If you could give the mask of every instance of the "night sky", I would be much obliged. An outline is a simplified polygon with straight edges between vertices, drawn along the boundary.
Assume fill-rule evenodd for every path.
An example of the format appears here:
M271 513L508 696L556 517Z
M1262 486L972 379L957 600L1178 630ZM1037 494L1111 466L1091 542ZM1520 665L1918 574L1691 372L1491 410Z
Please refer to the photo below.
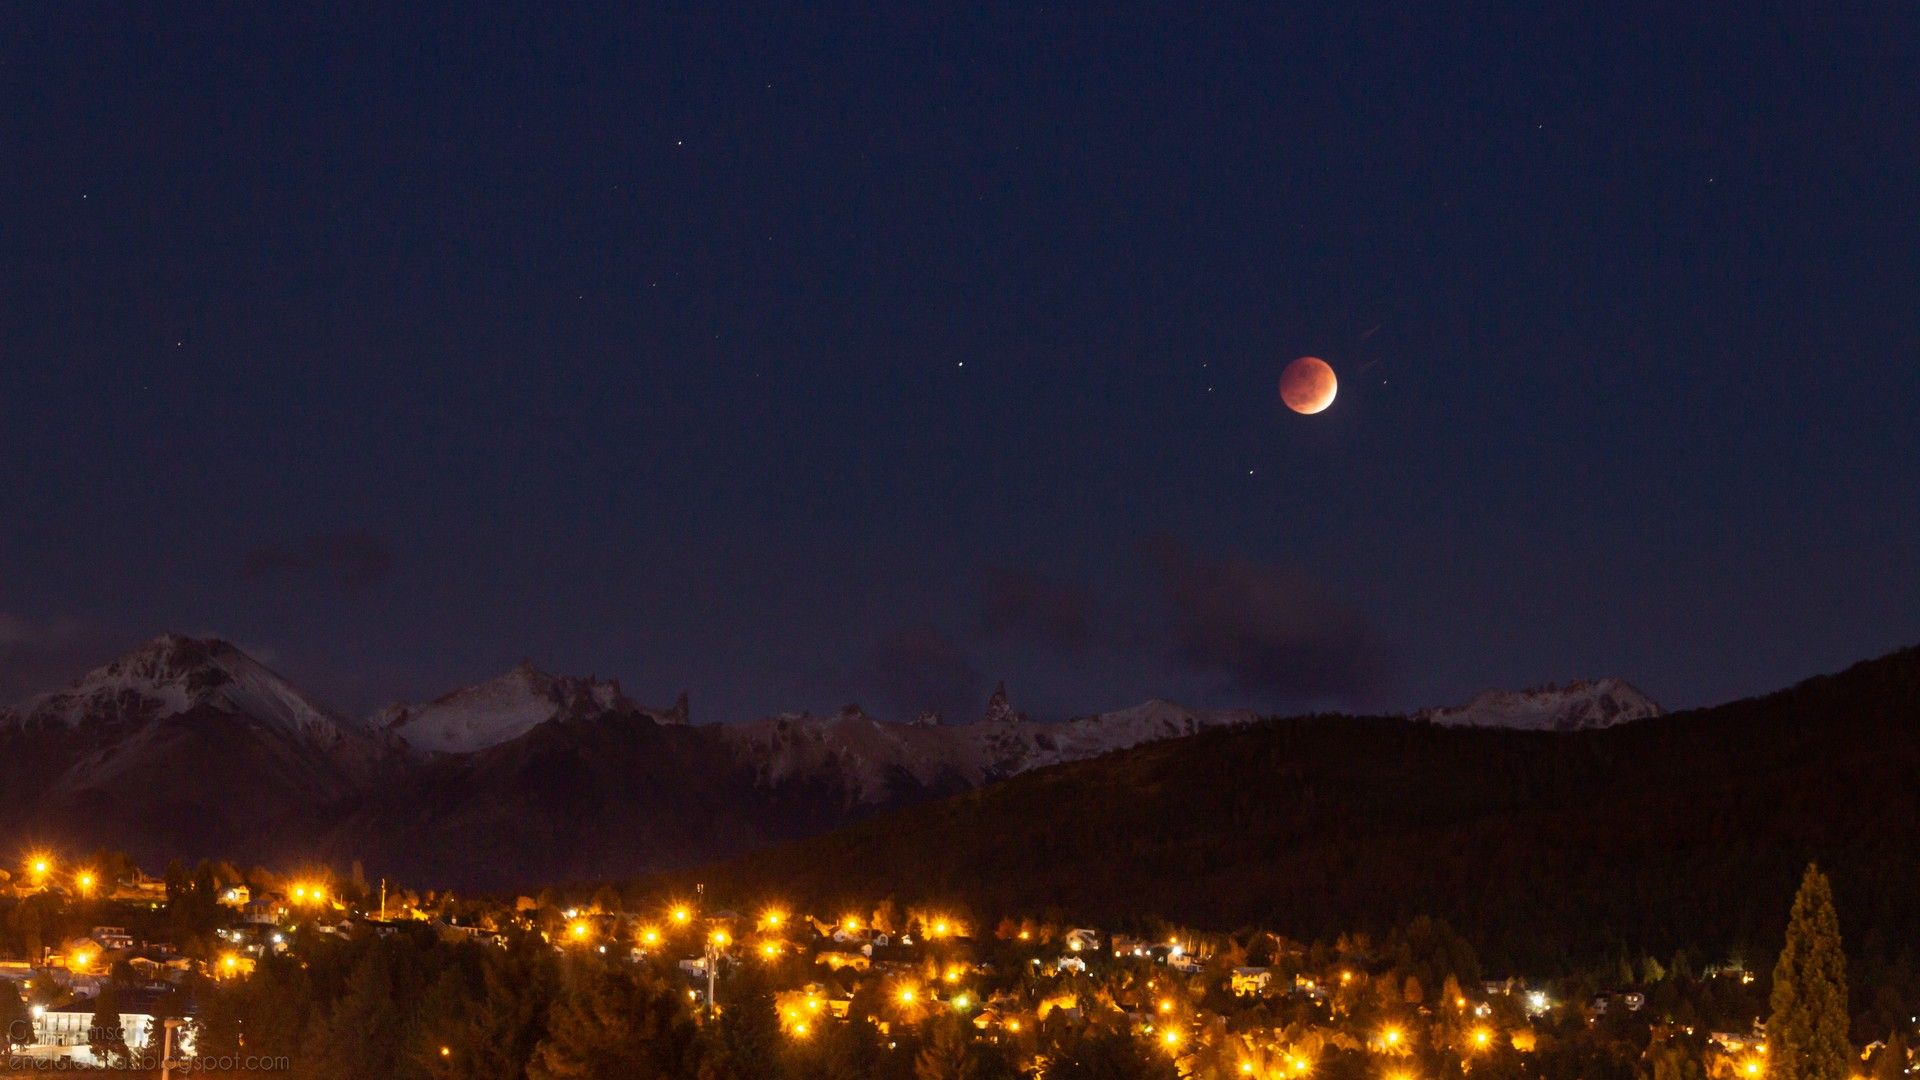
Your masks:
M1347 3L1233 17L1029 6L947 16L544 11L523 16L308 12L291 5L8 5L0 32L0 699L45 689L162 630L223 634L347 710L439 693L530 658L550 670L615 677L646 702L690 690L696 721L858 702L881 716L972 718L997 679L1034 715L1057 717L1159 697L1272 709L1397 709L1580 675L1623 675L1672 708L1744 696L1920 640L1920 12L1904 4L1487 13ZM1297 355L1324 356L1342 378L1336 404L1308 418L1279 405L1277 374Z

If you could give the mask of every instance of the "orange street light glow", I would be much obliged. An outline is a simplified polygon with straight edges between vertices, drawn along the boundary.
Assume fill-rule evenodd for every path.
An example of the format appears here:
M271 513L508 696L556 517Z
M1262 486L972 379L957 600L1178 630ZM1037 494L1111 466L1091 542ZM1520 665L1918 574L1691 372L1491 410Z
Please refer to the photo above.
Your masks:
M583 940L587 938L590 932L590 928L584 920L575 920L569 927L569 934L576 940Z
M651 945L657 944L660 939L660 934L658 930L652 927L646 927L641 932L641 939L644 944Z
M684 906L677 906L672 909L671 914L672 921L678 924L687 924L691 918L691 910Z

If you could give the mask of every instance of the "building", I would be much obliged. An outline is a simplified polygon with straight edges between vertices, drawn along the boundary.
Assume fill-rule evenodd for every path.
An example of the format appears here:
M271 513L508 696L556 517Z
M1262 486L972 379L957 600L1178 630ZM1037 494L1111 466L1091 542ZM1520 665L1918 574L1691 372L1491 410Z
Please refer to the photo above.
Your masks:
M1100 936L1097 930L1085 928L1075 928L1067 931L1063 940L1064 947L1072 952L1087 952L1098 951L1100 947Z
M1236 995L1247 996L1254 996L1265 993L1271 982L1271 972L1269 968L1256 966L1245 966L1232 969L1231 976L1231 989Z

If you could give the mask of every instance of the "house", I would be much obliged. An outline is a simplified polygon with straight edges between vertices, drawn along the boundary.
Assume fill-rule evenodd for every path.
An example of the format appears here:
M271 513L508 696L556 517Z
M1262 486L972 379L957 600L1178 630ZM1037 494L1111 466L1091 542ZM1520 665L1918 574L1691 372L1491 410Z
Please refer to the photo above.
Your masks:
M1231 976L1231 989L1238 996L1254 996L1264 993L1269 987L1271 980L1270 968L1257 966L1245 966L1232 969Z
M1098 951L1100 947L1100 936L1097 930L1085 928L1074 928L1067 931L1063 939L1064 947L1072 952Z
M134 940L123 927L111 926L97 926L92 928L89 936L105 951L115 951L132 948Z
M93 998L75 997L53 1007L34 1011L33 1035L36 1046L65 1048L61 1056L85 1066L96 1067L107 1064L94 1055L90 1047L95 1002ZM120 1016L123 1037L129 1050L138 1053L146 1048L149 1033L153 1026L153 1014L138 1010L152 1007L150 1002L131 1001L131 995L121 1003Z
M289 909L283 897L277 894L267 893L251 900L243 908L243 918L246 922L263 925L277 925L285 919Z
M233 885L224 890L220 895L219 903L223 905L244 911L251 902L251 891L247 885Z

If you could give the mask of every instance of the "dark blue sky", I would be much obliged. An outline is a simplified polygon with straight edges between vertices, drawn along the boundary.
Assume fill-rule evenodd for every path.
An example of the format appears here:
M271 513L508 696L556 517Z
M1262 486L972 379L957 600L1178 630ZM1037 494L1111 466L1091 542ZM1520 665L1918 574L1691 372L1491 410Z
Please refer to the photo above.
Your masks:
M163 629L226 634L347 708L443 691L530 657L552 669L617 676L643 700L689 689L704 720L858 701L887 716L931 704L970 717L995 678L1042 716L1109 707L1155 695L1274 708L1415 706L1501 685L1619 673L1673 706L1749 694L1920 638L1920 10L1905 4L1493 13L1345 3L1237 16L1023 7L941 16L589 13L300 13L285 6L15 5L0 16L0 289L0 690L19 695ZM1327 357L1343 378L1336 405L1311 419L1284 412L1273 388L1282 364L1303 352Z

